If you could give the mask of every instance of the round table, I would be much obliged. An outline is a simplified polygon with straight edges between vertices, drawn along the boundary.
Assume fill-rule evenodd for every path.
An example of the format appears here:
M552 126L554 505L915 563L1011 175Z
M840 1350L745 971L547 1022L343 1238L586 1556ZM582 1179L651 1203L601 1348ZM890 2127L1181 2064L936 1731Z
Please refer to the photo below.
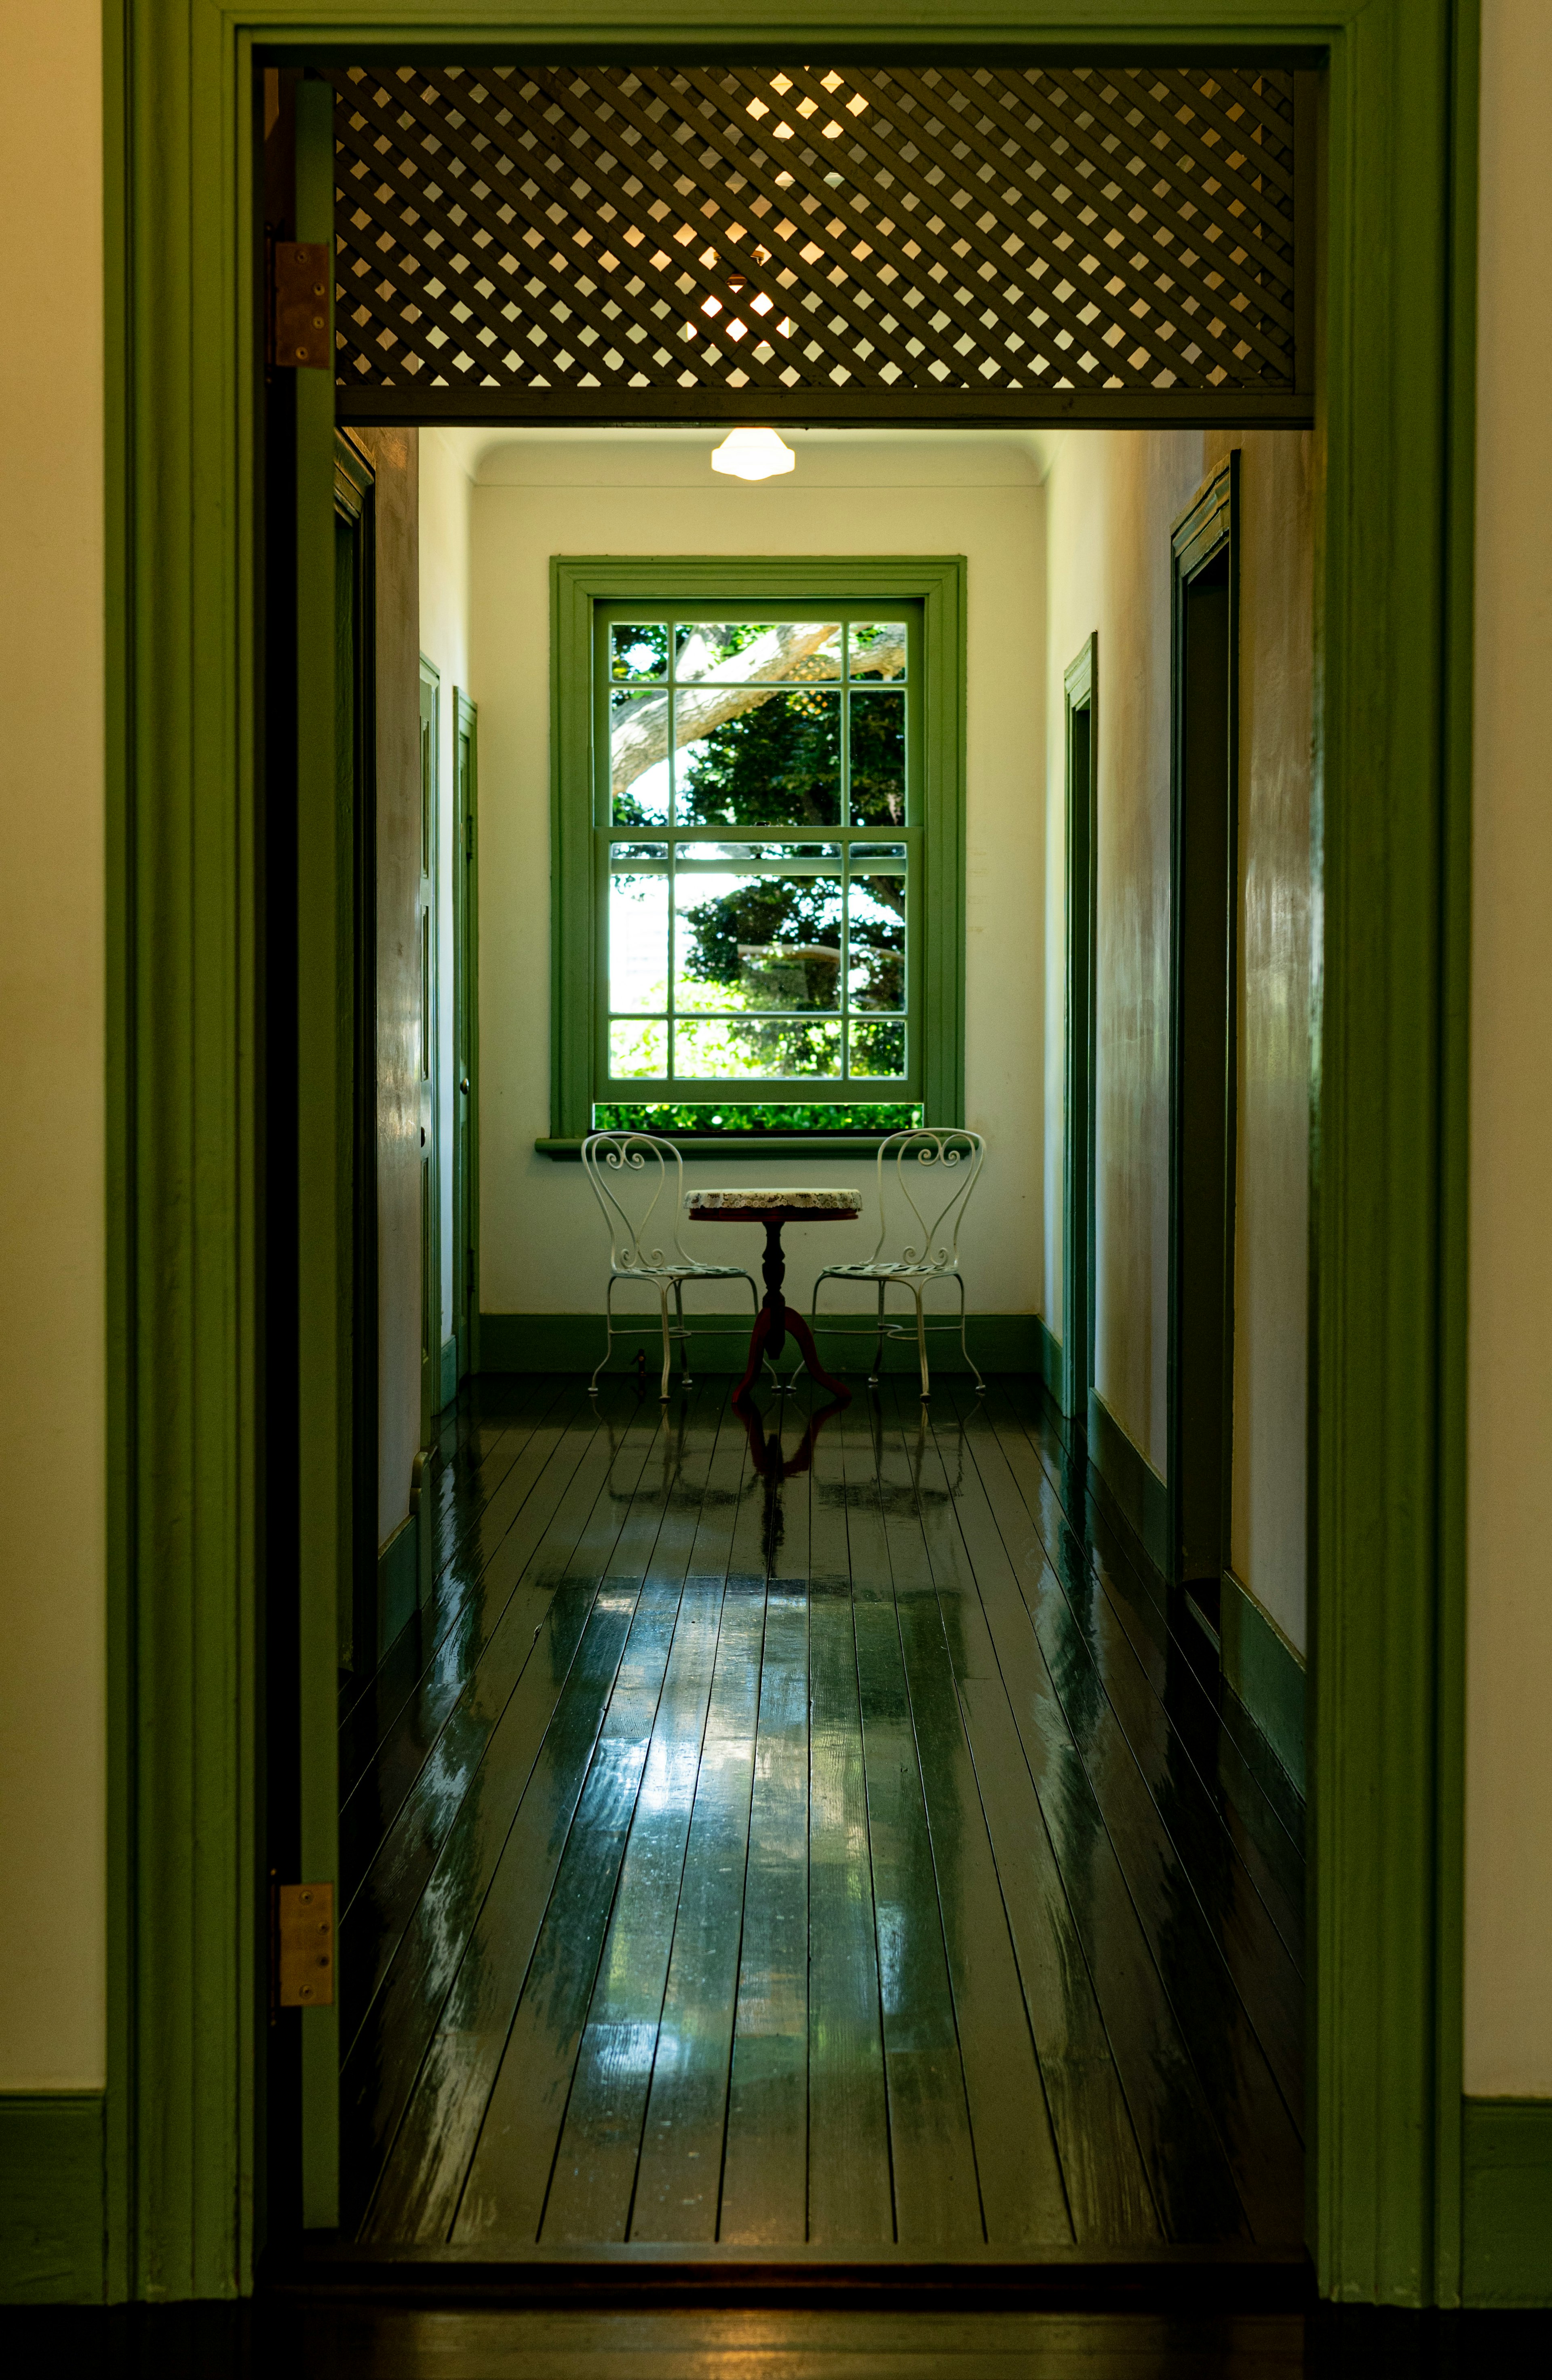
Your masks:
M783 1293L785 1259L780 1232L786 1220L854 1220L862 1211L862 1195L857 1190L753 1189L692 1191L685 1199L688 1220L698 1221L760 1222L765 1227L766 1242L763 1264L765 1295L752 1333L748 1367L734 1395L735 1403L748 1397L764 1354L775 1364L784 1348L788 1330L798 1344L807 1371L835 1395L847 1400L851 1392L822 1368L810 1327L800 1315L788 1307Z

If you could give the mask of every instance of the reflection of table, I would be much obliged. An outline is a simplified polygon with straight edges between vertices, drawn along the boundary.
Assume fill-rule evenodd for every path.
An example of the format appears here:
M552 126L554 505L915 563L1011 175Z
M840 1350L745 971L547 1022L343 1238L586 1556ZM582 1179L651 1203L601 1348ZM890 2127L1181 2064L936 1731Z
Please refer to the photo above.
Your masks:
M686 1196L689 1220L764 1223L766 1236L763 1270L766 1294L752 1333L748 1368L734 1395L737 1402L748 1395L764 1354L774 1363L783 1351L788 1330L797 1342L808 1372L835 1395L849 1399L849 1391L821 1367L811 1329L800 1315L788 1309L783 1294L785 1259L780 1232L785 1220L854 1220L862 1212L862 1193L851 1190L767 1189L696 1191Z

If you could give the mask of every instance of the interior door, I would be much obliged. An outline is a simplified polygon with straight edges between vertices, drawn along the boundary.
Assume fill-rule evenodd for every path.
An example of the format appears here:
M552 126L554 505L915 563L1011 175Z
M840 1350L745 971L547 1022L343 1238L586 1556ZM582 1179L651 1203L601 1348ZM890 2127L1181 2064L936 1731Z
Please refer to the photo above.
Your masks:
M1096 771L1097 639L1091 636L1065 674L1067 884L1065 1104L1063 1210L1063 1413L1087 1432L1089 1394L1094 1378L1094 1111L1097 893Z
M1172 969L1168 1471L1174 1573L1216 1636L1223 1567L1228 1558L1231 1483L1238 913L1237 748L1238 453L1231 455L1178 524L1172 540L1173 632Z
M479 1366L477 1344L479 1305L477 1267L478 1128L477 978L478 974L477 808L478 796L477 713L475 705L455 688L454 700L453 1063L454 1073L452 1284L457 1379L460 1382Z
M445 1402L442 1380L442 1244L439 1150L438 915L440 690L436 668L422 656L420 666L420 873L416 894L419 965L421 1234L421 1448L430 1450L434 1418Z

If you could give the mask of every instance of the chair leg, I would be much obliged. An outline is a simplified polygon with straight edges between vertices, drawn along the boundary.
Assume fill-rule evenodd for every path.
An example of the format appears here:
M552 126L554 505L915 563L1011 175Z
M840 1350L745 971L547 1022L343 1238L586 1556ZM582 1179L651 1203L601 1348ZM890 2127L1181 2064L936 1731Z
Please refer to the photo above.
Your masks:
M964 1282L962 1275L957 1275L960 1302L960 1328L961 1348L966 1363L976 1381L978 1394L985 1391L985 1382L969 1355L966 1333L966 1301Z
M612 1351L612 1294L615 1282L612 1274L606 1291L605 1312L605 1354L589 1382L588 1392L590 1396L597 1393L597 1383L599 1373L605 1367Z
M885 1302L886 1285L882 1277L877 1283L877 1340L873 1371L870 1375L869 1385L878 1385L881 1378L885 1329Z
M930 1390L925 1336L923 1289L916 1285L914 1292L916 1302L917 1330L921 1379L921 1395L923 1401L929 1397Z
M823 1270L816 1276L811 1305L810 1325L812 1333L817 1324L819 1290L825 1279L830 1277ZM795 1390L804 1366L800 1359L787 1381L781 1384L788 1391Z
M676 1280L674 1289L680 1348L681 1389L687 1389L693 1385L688 1364L688 1347L682 1303L682 1284Z
M663 1351L663 1361L660 1390L660 1402L668 1402L670 1394L669 1384L671 1348L668 1311L668 1291L666 1283L660 1288L661 1322Z

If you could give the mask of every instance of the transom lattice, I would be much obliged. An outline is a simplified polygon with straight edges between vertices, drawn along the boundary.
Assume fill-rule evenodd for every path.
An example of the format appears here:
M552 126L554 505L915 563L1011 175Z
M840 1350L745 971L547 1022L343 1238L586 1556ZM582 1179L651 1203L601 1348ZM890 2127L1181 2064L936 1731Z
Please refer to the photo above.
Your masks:
M646 398L777 415L839 395L1017 403L1073 392L1290 393L1296 386L1294 75L1253 67L880 67L634 66L355 67L336 73L337 382L349 392L504 394L580 395L638 411Z

